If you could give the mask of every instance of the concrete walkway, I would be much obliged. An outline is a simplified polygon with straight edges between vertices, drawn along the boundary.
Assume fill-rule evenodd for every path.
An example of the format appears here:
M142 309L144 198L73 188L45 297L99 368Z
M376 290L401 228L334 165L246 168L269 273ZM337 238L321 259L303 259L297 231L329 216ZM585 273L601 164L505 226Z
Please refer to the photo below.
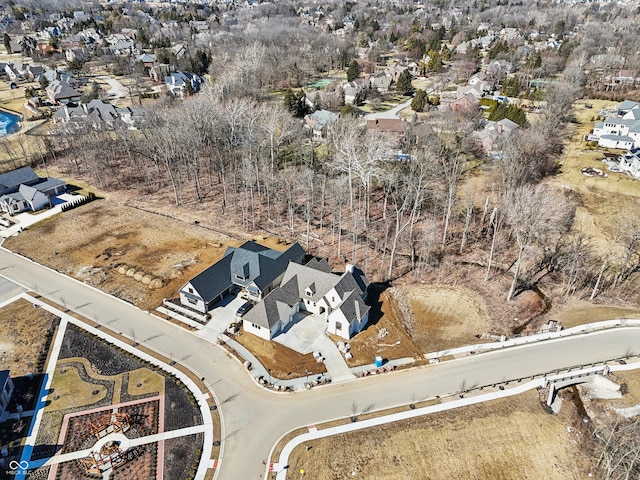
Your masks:
M355 378L353 374L347 365L342 355L334 344L326 335L322 334L317 340L321 346L320 352L324 358L324 363L331 378L332 383L339 383L349 381Z

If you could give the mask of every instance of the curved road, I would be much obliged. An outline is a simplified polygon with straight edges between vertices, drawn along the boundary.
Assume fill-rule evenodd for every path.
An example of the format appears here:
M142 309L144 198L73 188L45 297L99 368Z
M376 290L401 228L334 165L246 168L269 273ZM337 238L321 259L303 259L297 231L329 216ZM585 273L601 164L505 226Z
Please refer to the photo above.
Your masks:
M360 409L377 410L408 403L413 400L456 392L463 386L486 385L553 371L566 367L604 361L622 356L640 345L640 328L621 328L515 347L381 376L368 377L347 383L332 385L301 393L280 395L258 388L238 361L230 359L226 352L185 330L81 283L0 248L0 274L27 287L43 296L114 330L129 336L134 332L137 341L188 366L199 373L214 389L220 402L225 425L224 452L218 476L221 480L262 478L269 450L281 435L295 428L350 415L352 402L356 402Z

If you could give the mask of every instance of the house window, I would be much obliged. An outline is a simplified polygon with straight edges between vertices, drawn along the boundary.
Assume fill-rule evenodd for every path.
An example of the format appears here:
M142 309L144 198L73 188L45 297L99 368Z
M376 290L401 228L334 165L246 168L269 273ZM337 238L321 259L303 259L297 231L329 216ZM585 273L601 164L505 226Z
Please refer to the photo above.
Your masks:
M336 330L342 330L342 323L340 322L336 322Z
M234 275L237 280L246 280L247 277L242 276L237 274Z
M253 323L251 324L252 326L253 327L259 330L261 327Z
M188 290L189 293L194 293L194 292L193 288L189 287Z
M312 292L309 290L308 290L305 292L308 297L312 297Z
M191 304L196 305L197 303L198 302L194 299L189 298L188 301Z
M335 296L332 296L332 303L335 302Z

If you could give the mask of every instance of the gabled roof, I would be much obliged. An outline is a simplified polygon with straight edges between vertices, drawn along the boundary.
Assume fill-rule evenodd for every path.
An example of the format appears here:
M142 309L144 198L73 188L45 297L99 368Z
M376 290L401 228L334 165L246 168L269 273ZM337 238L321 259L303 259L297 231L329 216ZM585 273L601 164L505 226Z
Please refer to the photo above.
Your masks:
M300 299L295 279L290 279L287 283L283 282L281 286L272 291L260 302L244 316L244 320L262 327L270 329L282 318L287 316L291 311L293 307Z
M640 105L638 102L636 102L629 100L625 100L619 105L618 109L623 111L632 109L632 108Z
M189 282L194 289L205 302L210 302L229 288L234 284L245 286L253 283L262 291L284 272L290 261L297 262L304 258L305 252L299 244L295 243L282 253L260 245L253 241L249 241L239 247L228 247L222 259L195 277ZM186 285L179 292L189 296Z
M16 191L21 184L32 184L37 182L40 178L33 170L31 167L25 166L12 171L0 174L0 193L4 193L12 190Z
M359 295L356 290L346 294L341 304L334 311L340 310L345 317L349 321L355 318L360 321L364 318L369 311L370 307L364 303L360 294Z
M32 201L35 197L38 192L39 194L39 190L33 187L24 184L19 186L19 192L23 197L24 199L28 201Z

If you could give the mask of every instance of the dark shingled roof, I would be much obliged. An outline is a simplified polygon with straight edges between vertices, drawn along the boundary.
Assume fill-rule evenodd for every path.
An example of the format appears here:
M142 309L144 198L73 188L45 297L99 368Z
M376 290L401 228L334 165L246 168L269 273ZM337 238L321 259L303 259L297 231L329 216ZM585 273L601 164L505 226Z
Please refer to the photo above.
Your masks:
M16 192L21 184L31 185L38 182L40 179L36 173L34 172L32 168L27 166L6 173L0 174L0 194Z
M237 248L228 247L222 259L188 282L205 302L210 302L223 293L234 284L245 286L253 282L262 291L284 272L290 261L297 262L304 258L305 252L297 242L282 253L260 245L253 241L249 241ZM179 291L188 296L194 296L185 290L186 285Z

